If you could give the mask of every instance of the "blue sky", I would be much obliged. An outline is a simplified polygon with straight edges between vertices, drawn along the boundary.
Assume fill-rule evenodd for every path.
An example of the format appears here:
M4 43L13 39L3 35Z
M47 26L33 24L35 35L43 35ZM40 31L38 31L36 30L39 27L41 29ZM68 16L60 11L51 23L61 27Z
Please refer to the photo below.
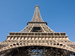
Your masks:
M0 42L4 41L6 39L8 34L10 33L8 32L19 32L24 28L27 26L27 22L31 21L32 18L34 13L35 7L35 5L39 5L40 12L43 20L47 22L49 27L56 32L66 32L69 37L70 40L74 42L75 42L75 0L0 0Z

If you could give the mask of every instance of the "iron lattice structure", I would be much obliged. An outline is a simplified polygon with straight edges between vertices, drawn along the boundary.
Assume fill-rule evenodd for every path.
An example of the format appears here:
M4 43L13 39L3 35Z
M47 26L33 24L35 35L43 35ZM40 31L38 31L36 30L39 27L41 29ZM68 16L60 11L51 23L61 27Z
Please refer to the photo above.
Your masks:
M47 26L47 22L44 22L41 17L40 14L39 10L39 6L35 6L35 10L34 15L32 19L32 21L27 23L27 27L26 27L20 32L10 32L8 36L7 34L7 39L5 41L1 42L0 43L0 56L69 56L74 55L75 56L75 43L69 40L67 35L65 34L67 33L63 33L55 32Z

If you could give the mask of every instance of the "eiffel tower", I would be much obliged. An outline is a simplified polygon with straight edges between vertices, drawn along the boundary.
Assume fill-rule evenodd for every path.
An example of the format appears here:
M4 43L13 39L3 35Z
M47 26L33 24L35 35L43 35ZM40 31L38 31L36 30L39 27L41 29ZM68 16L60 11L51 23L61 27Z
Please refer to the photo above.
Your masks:
M75 56L75 43L69 40L67 35L65 34L67 33L63 33L55 32L47 26L47 22L44 22L41 17L39 10L39 6L37 6L39 5L35 6L35 10L34 15L31 21L27 23L27 26L20 32L10 32L8 36L7 34L7 39L5 41L1 42L0 43L0 56Z

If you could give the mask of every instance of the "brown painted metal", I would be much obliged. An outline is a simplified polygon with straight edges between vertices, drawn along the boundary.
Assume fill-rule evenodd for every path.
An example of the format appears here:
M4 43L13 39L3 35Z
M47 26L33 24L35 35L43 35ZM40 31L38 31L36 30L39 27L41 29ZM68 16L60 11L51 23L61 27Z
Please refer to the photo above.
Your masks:
M63 33L55 32L47 26L47 23L43 21L40 15L39 8L39 6L35 6L35 10L34 15L31 22L28 22L27 27L26 27L20 32L10 32L9 35L8 35L6 40L2 42L0 42L0 56L36 56L34 55L43 56L66 56L64 55L69 56L72 54L75 54L75 43L69 40L67 35L65 34L67 33Z

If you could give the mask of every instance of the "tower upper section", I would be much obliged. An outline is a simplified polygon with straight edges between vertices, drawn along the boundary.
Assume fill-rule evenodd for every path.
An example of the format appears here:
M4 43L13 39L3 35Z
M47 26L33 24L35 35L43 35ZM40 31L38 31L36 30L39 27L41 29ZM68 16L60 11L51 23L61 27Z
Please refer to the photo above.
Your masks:
M44 22L41 17L39 9L39 6L37 4L35 7L34 15L31 22Z
M39 10L39 6L37 5L36 4L34 14L32 20L31 21L27 23L27 27L26 27L20 32L54 32L54 31L50 29L47 25L47 23L42 20Z
M40 6L36 5L35 8L34 14L32 20L26 24L36 24L34 23L39 24L37 23L42 24L46 24L47 26L47 22L44 22L40 14L39 7Z

